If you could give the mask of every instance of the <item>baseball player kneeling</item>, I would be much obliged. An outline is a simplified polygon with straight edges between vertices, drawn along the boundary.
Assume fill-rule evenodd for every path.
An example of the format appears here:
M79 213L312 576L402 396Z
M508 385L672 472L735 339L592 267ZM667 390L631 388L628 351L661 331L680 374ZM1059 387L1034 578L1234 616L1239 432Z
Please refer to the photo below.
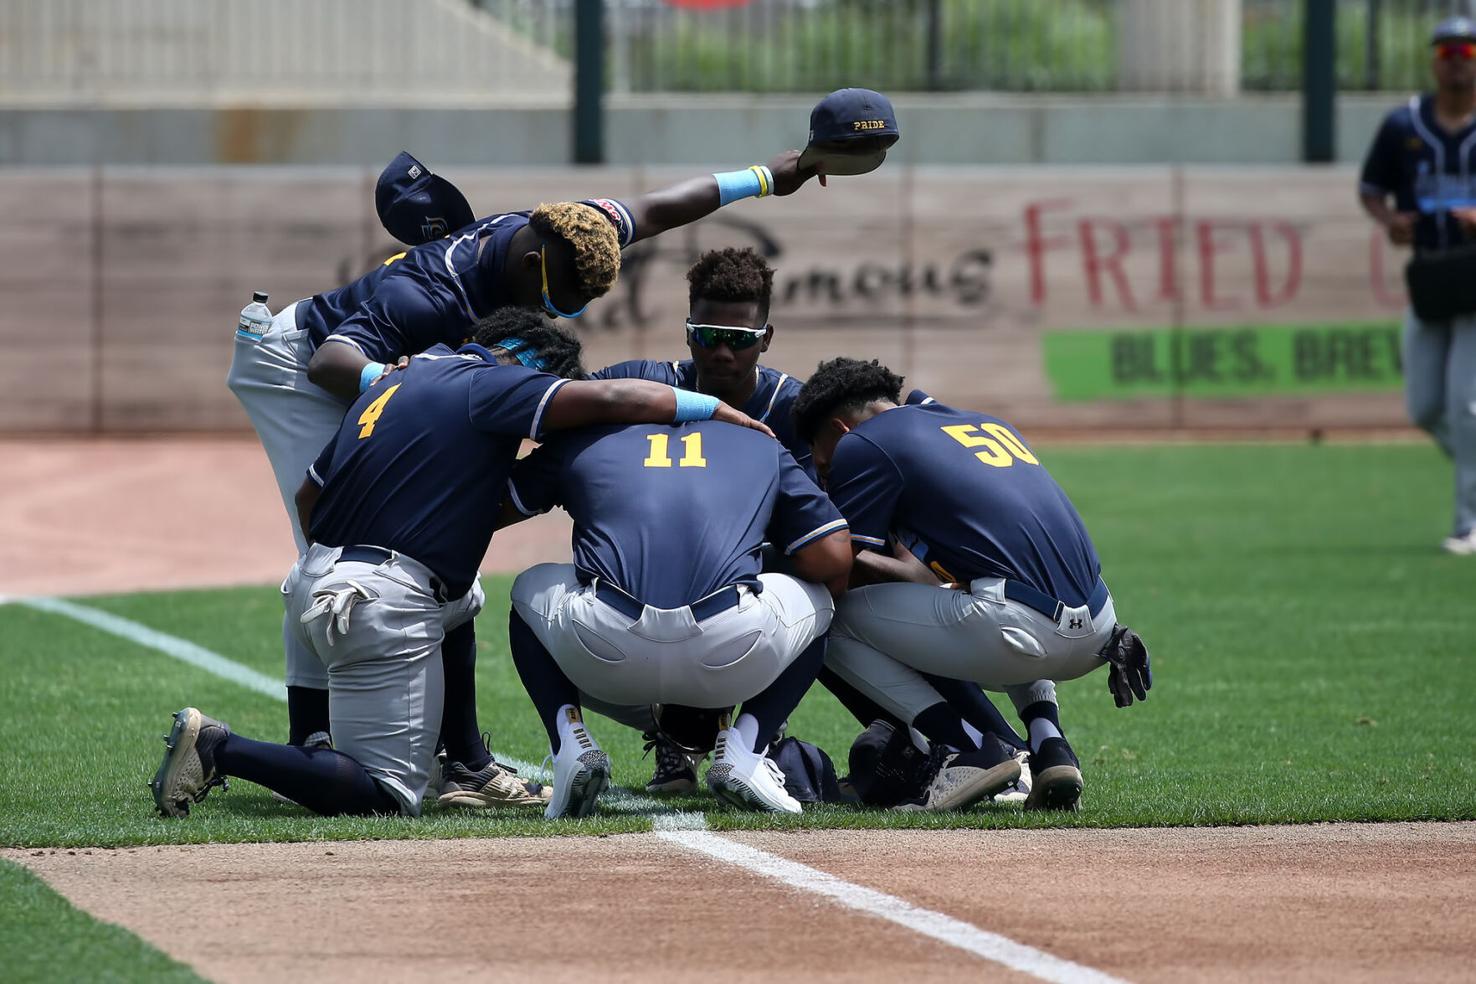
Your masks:
M520 462L509 484L511 506L526 517L560 504L573 518L574 565L542 564L523 572L513 584L509 636L514 663L548 733L554 765L554 794L544 814L549 818L588 816L608 783L611 764L581 720L581 694L614 705L658 704L710 709L738 707L738 717L719 731L706 782L716 795L739 808L799 814L802 806L785 791L783 774L764 750L818 675L836 596L845 590L853 555L845 520L781 444L751 431L714 422L674 426L606 427L560 436ZM766 541L784 545L796 576L761 572L760 547Z
M295 498L308 547L282 586L288 622L301 646L321 663L327 676L334 747L280 745L247 739L191 707L179 712L151 790L160 813L179 817L229 775L254 781L321 814L421 813L445 703L442 649L448 630L470 621L483 604L476 571L490 543L508 478L523 439L593 424L722 419L738 425L732 431L772 445L771 431L715 399L642 380L580 381L579 341L527 309L507 308L476 325L476 341L456 350L437 344L371 388L354 403L337 434L312 465ZM456 785L486 797L492 784L508 787L512 804L542 805L537 790L523 788L483 748L479 762L460 762Z
M820 365L794 404L798 430L812 445L815 463L831 498L849 522L857 552L856 569L878 583L850 591L839 604L826 662L847 680L931 739L923 714L940 696L924 675L966 680L1008 693L1028 729L1033 777L1026 809L1077 809L1082 788L1079 764L1061 730L1053 681L1073 679L1110 664L1109 687L1120 707L1145 697L1151 682L1148 654L1137 634L1119 625L1092 541L1070 501L1015 430L999 418L946 406L921 395L899 406L902 379L878 363L839 358ZM887 546L895 535L922 564L893 557Z

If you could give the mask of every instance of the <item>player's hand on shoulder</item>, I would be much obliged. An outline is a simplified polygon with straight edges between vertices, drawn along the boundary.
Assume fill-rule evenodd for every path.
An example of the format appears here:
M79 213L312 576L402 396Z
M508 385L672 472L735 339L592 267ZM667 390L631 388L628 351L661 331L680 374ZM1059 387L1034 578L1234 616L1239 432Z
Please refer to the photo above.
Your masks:
M819 173L816 167L799 168L799 160L802 152L798 150L787 150L773 157L767 165L774 178L774 195L783 196L791 194L797 190L807 181ZM825 183L822 174L820 183Z
M378 385L395 372L407 368L410 363L410 356L401 355L395 363L385 363L385 372L373 381L370 387Z
M724 403L719 402L712 419L760 431L770 438L775 438L773 431L763 422L756 420Z

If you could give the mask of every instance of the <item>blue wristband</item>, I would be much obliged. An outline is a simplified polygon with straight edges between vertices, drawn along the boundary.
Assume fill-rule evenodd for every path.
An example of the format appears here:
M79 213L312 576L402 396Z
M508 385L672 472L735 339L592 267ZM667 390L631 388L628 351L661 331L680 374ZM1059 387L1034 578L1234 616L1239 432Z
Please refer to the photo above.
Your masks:
M385 365L381 363L369 363L362 368L359 381L359 391L363 394L385 371Z
M766 166L755 165L740 171L722 172L712 174L718 184L720 195L720 205L724 206L734 201L749 197L763 197L772 193L773 187L772 174Z
M715 397L673 387L676 405L673 423L682 423L695 421L710 420L720 404L719 400Z

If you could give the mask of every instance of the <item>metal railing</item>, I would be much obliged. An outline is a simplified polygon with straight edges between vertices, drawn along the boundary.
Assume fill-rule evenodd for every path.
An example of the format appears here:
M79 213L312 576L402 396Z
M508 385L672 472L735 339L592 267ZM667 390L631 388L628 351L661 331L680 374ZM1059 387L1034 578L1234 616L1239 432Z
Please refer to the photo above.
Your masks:
M1352 91L1411 90L1430 87L1430 36L1435 25L1446 16L1473 14L1472 0L1338 0L1336 18L1336 62L1339 89ZM1295 90L1301 85L1304 3L1300 0L1242 0L1242 88L1254 90Z
M812 93L855 83L889 91L1090 92L1195 88L1195 79L1145 77L1139 62L1190 41L1227 60L1204 91L1295 91L1301 84L1303 0L1180 0L1160 8L1183 22L1169 30L1143 14L1156 0L605 0L608 88L613 93L682 92ZM497 101L522 96L567 99L570 84L575 0L0 0L0 100L187 102L205 99L445 100ZM1338 83L1344 90L1413 89L1428 84L1430 28L1443 16L1469 12L1472 0L1337 0Z

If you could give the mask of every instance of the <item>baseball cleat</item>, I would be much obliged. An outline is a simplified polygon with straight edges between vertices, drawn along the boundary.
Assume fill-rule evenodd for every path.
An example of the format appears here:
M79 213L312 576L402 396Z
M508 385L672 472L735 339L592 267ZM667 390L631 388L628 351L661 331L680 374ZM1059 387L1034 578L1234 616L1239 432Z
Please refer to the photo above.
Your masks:
M492 760L480 770L472 770L458 762L448 763L444 768L438 801L442 807L463 807L480 809L503 807L547 806L552 797L552 789L535 782L522 780L514 769Z
M561 742L558 752L553 754L553 791L545 809L545 819L555 819L563 817L582 818L591 815L595 810L598 798L609 786L611 768L608 756L595 742L582 723L572 723L568 735Z
M1031 755L1032 787L1024 803L1025 810L1050 810L1079 811L1083 782L1078 761L1064 738L1048 738L1042 742L1040 750Z
M1021 771L1019 778L994 796L993 801L997 804L1022 805L1028 798L1032 785L1032 774L1030 768L1030 755L1028 750L1022 749L1016 752L1015 760L1020 766Z
M801 804L785 790L783 773L775 762L762 753L748 750L737 728L727 728L719 732L714 750L714 760L706 775L708 786L719 799L740 809L798 814L802 812Z
M1448 553L1453 555L1464 556L1476 555L1476 528L1463 534L1449 537L1442 542L1442 548Z
M204 801L210 789L218 785L224 789L228 788L226 777L217 775L213 751L231 733L228 726L204 715L194 707L187 707L173 715L174 724L169 735L165 736L166 752L150 786L157 809L164 817L184 817L189 814L190 804Z
M986 748L971 752L955 753L941 746L935 746L930 764L931 778L918 799L897 805L892 809L902 811L957 811L966 809L976 803L990 799L1020 777L1019 763L1012 756L1007 756L997 743L990 743Z
M696 767L706 756L689 755L664 736L655 732L646 732L643 736L646 742L644 749L648 754L654 749L656 757L655 770L645 788L648 793L664 795L692 795L698 789Z
M308 736L301 747L306 748L322 748L333 749L331 735L326 731L317 731ZM296 807L301 806L296 801L272 789L269 794L273 800L288 805Z

